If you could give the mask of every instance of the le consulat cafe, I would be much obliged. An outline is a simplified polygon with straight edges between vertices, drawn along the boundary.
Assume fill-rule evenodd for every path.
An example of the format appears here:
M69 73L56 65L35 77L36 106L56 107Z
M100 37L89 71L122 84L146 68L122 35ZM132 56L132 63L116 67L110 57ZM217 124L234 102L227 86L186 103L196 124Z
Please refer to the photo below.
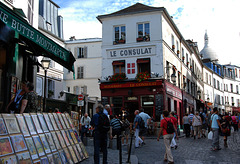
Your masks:
M112 105L113 113L116 114L120 113L123 108L127 110L129 114L129 120L132 122L134 118L134 111L143 107L146 113L147 113L157 121L159 121L161 112L166 109L172 112L172 108L180 114L180 110L182 101L182 91L163 77L164 68L162 60L162 55L157 55L156 49L160 47L157 43L156 45L132 47L121 48L115 49L106 49L106 54L103 58L103 72L104 80L102 80L100 86L102 99L102 103L104 104L108 103ZM176 77L172 76L173 82Z
M73 56L69 51L62 47L30 25L26 20L21 14L21 10L15 8L11 9L1 2L0 3L0 112L5 112L6 105L15 94L18 89L19 89L21 81L28 81L32 82L36 85L36 76L38 69L43 66L38 62L37 57L42 56L49 58L57 62L69 70L73 71L73 64L75 60Z

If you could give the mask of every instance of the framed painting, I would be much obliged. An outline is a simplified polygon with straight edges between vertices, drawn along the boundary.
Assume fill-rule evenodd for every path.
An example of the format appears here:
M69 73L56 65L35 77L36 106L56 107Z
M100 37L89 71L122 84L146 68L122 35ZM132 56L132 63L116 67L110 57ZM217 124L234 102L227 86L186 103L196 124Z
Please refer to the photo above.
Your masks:
M69 146L68 148L71 155L74 163L78 163L78 158L76 156L75 151L74 151L72 146Z
M67 113L65 114L68 121L71 127L74 128L74 126L71 119L69 114Z
M40 136L32 136L34 142L38 153L40 157L41 156L45 155L44 149L43 149L40 138L38 137Z
M80 146L82 150L85 157L88 158L89 156L87 152L86 148L82 142L80 142Z
M55 164L53 156L53 154L49 154L48 156L47 154L49 164Z
M41 164L49 164L48 158L45 156L40 158Z
M74 164L74 163L71 156L67 147L63 149L65 153L68 160L69 164Z
M10 139L9 137L0 137L0 157L5 155L12 154L13 153L13 149L11 144Z
M0 159L0 164L17 164L17 159L15 155L10 155L12 156L5 156L1 158Z
M22 135L13 135L15 136L11 136L12 145L13 145L15 152L19 152L22 151L27 150L27 147L25 143L24 138Z
M37 151L34 145L33 141L31 137L27 138L25 138L26 143L31 156L33 160L37 159L38 157Z
M62 117L66 125L66 126L68 129L71 128L69 124L65 114L62 113Z
M53 113L53 115L57 124L58 127L61 131L63 128L63 127L56 113Z
M58 152L54 152L56 153L53 153L53 156L55 164L62 164L61 158Z
M33 135L37 134L36 131L36 130L31 117L28 113L25 113L23 114L27 124L30 134Z
M61 149L61 144L60 146L59 140L55 132L51 132L53 139L54 142L57 149L57 150Z
M20 130L15 116L13 115L15 114L3 114L3 117L5 121L8 132L10 134L20 133Z
M43 131L40 125L38 118L36 114L31 114L31 116L35 126L38 133L43 133Z
M22 114L15 114L15 115L20 126L20 128L22 132L23 135L26 136L30 136L30 134L26 124L24 118Z
M43 113L43 116L45 120L49 130L51 131L55 130L53 128L53 126L49 118L49 115L47 113Z
M65 142L66 142L66 145L69 146L70 144L69 140L68 139L67 135L64 130L61 130L61 132Z
M76 129L73 129L74 134L78 142L81 142L81 140Z
M70 144L73 145L74 143L73 139L69 131L67 130L65 130L66 135L67 134Z
M52 151L56 151L56 148L52 137L51 133L45 133L47 141L48 141L50 148Z
M62 150L59 151L60 158L61 156L62 162L64 164L68 164L68 160L66 155L64 151Z
M45 151L45 153L50 153L51 152L50 147L46 138L44 134L40 134L39 136L42 142L43 147Z
M52 124L55 131L58 130L59 130L57 126L56 122L53 115L50 113L48 113L50 119Z
M56 133L60 143L63 149L64 147L65 149L66 145L64 141L60 131L57 131Z
M63 129L66 129L67 128L64 121L62 117L62 114L61 113L57 113L57 115L62 125Z
M81 148L79 144L76 144L76 146L81 157L81 159L86 159L86 157L85 157Z
M6 135L7 134L7 130L3 119L1 115L0 116L0 135Z
M32 162L34 163L32 164L41 164L40 160L36 160Z
M46 132L44 133L49 132L47 125L44 118L42 114L38 113L37 115L39 119L39 121L41 125L43 132Z
M77 157L79 162L83 160L82 159L79 152L78 151L76 145L74 145L72 146L75 153Z
M72 129L69 130L69 131L75 144L79 143L78 142Z
M23 153L19 153L17 154L18 162L20 164L32 164L32 161L31 161L29 152L21 152Z

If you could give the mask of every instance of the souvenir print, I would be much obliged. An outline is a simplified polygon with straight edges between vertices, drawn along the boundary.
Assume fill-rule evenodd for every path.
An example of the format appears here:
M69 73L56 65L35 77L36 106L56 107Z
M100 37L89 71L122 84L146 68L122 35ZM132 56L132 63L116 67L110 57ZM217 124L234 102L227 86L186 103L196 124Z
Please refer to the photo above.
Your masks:
M31 161L29 152L22 152L24 153L19 153L17 154L18 162L20 164L32 164L32 161Z
M66 134L64 130L61 130L62 135L65 141L67 146L71 145L70 144L70 143Z
M74 162L75 163L79 162L78 161L78 160L74 151L72 147L73 146L69 146L68 148Z
M82 161L80 154L77 149L76 145L74 145L72 146L74 150L79 162Z
M65 153L68 160L69 164L73 164L74 163L71 156L67 147L63 149Z
M37 115L33 114L31 116L33 120L35 126L38 133L43 133L43 130L41 128Z
M12 145L13 145L15 152L17 152L27 150L27 149L24 139L22 135L14 135L16 136L11 136Z
M89 156L85 147L83 143L81 142L80 141L80 146L83 151L83 153L86 158L90 157Z
M41 164L40 160L36 160L32 162L34 163L32 164Z
M37 114L39 119L39 121L41 124L43 132L49 132L47 125L45 121L45 119L44 119L42 114Z
M66 117L65 114L62 114L62 117L68 129L70 128L70 126Z
M73 131L78 142L81 142L81 140L76 129L73 130Z
M53 131L54 130L51 122L47 113L44 113L43 115L45 119L47 124L50 131Z
M61 134L60 131L58 131L56 132L60 143L62 147L62 148L66 147L65 143Z
M0 135L6 135L7 133L6 127L2 117L0 117Z
M76 146L81 157L81 159L86 159L86 157L85 157L81 148L79 144L76 144Z
M17 121L14 115L12 114L3 114L3 117L5 121L7 128L9 134L20 133L20 132L19 125L18 127Z
M48 158L44 156L45 157L42 157L40 158L41 162L41 164L49 164Z
M30 154L33 160L37 159L38 158L37 151L34 145L33 141L31 137L27 138L25 138L26 143L28 147Z
M13 153L13 151L11 143L9 137L1 137L0 140L0 156L11 154Z
M20 126L20 128L24 136L30 136L30 133L29 132L26 124L24 118L21 114L16 114L16 117L18 122Z
M47 140L46 139L45 135L44 134L40 134L39 136L42 142L42 144L46 153L50 153L51 152L50 147Z
M35 136L31 137L33 138L36 148L38 152L39 156L41 156L45 155L44 150L42 146L41 141L39 137L40 136Z
M74 126L70 117L68 113L65 114L68 121L71 127L74 128Z
M15 155L11 155L13 156L5 156L1 158L0 159L0 164L17 164L17 159Z
M59 154L62 160L63 164L68 164L67 156L66 155L64 151L62 149L61 151L60 149Z
M58 126L58 127L60 130L63 129L62 125L56 113L53 113L53 115Z
M48 114L54 129L54 130L58 130L58 128L53 115L50 113Z
M53 157L56 164L62 164L61 159L58 152L54 153L53 152Z
M69 131L75 144L79 143L78 142L72 129L69 130Z
M71 144L72 146L74 143L73 139L69 131L67 130L65 130L66 135L67 134L69 141Z
M63 120L61 113L57 113L57 115L60 121L63 128L64 129L66 129L67 128Z
M51 154L49 155L47 155L49 164L55 164L54 161L53 155Z
M30 115L25 113L22 115L24 115L27 125L31 135L37 134L36 131L35 127L32 120Z
M62 148L61 147L59 141L55 132L51 132L53 138L54 144L55 142L56 147L58 150Z
M45 133L46 137L47 140L52 151L56 151L56 148L54 143L53 140L51 133Z

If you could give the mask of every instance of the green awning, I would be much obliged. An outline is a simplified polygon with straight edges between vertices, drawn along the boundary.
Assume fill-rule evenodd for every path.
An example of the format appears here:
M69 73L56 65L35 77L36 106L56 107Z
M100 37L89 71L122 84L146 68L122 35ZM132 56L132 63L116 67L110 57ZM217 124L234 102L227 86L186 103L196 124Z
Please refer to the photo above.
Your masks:
M0 20L6 24L6 25L26 38L30 41L34 43L33 45L38 45L35 47L39 47L37 49L41 51L37 53L47 57L48 57L53 60L60 64L69 70L74 71L74 65L75 59L71 52L62 47L33 27L25 20L22 17L15 13L9 8L1 2L0 3Z

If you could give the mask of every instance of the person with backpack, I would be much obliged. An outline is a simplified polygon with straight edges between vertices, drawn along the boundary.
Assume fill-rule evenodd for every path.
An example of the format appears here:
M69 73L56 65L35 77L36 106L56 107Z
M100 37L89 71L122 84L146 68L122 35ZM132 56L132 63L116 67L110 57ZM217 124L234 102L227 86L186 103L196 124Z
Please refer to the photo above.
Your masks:
M120 120L116 117L118 116L116 114L113 118L112 114L110 117L110 139L112 140L115 135L117 136L117 149L119 149L120 145L120 138L122 127Z
M107 164L107 144L108 136L107 134L110 129L110 123L108 117L103 112L103 105L99 104L98 105L96 109L96 114L94 114L90 124L91 124L92 128L93 128L94 146L94 164L99 164L100 162L99 153L100 155L100 146L103 153L103 164Z
M140 134L139 134L141 138L143 141L143 143L141 144L145 145L144 139L146 138L144 138L147 134L147 129L148 131L147 127L148 129L148 124L150 121L151 117L146 113L144 113L144 109L142 108L141 107L139 116L143 119L144 123L144 125L143 129L140 129Z
M133 124L133 129L135 132L135 148L138 148L140 143L141 145L143 142L143 141L139 136L140 127L142 126L142 119L139 115L139 110L135 110L134 115L135 113L135 116Z
M82 115L80 122L81 126L80 125L81 129L80 128L81 132L81 140L83 141L84 136L87 136L88 131L89 131L91 119L88 115L88 113L85 113L83 117Z
M164 112L163 110L163 119L161 120L160 131L159 130L157 141L159 141L161 135L163 135L164 142L166 151L164 157L164 161L167 162L168 160L168 164L174 164L173 156L172 156L170 144L173 138L175 132L176 136L177 141L178 140L178 136L176 128L175 128L173 120L169 118L169 112L165 110Z
M174 136L172 140L170 145L172 149L173 148L177 149L178 146L175 140L176 135L174 132ZM177 120L175 116L174 118L174 112L171 112L170 115L170 119L175 123L173 124L176 129L177 129Z
M204 113L202 109L200 111L200 115L199 115L201 118L202 122L201 131L202 137L206 138L206 135L205 135L207 128L206 118L206 114Z

